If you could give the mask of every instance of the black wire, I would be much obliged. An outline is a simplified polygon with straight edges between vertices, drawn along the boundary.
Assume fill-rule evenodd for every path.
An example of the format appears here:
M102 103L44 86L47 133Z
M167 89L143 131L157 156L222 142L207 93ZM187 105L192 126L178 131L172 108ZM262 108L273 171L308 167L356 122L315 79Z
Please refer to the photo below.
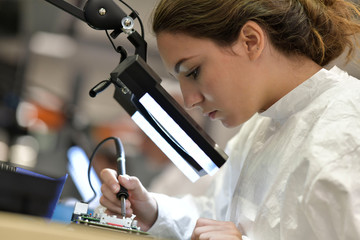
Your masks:
M100 142L95 148L92 154L89 159L88 174L88 181L91 188L94 194L94 195L90 200L86 202L88 204L93 201L96 197L97 195L95 190L92 185L90 175L92 161L97 151L102 145L104 143L109 140L114 140L116 149L116 154L117 158L122 157L124 158L124 154L125 155L123 146L119 138L115 137L108 137Z
M106 29L105 31L107 36L113 47L115 51L119 53L121 57L120 58L120 62L121 62L127 58L127 53L125 49L121 46L116 47L110 36L110 35Z
M118 52L116 47L110 36L110 33L109 35L108 30L105 30L107 36L112 45L116 52Z

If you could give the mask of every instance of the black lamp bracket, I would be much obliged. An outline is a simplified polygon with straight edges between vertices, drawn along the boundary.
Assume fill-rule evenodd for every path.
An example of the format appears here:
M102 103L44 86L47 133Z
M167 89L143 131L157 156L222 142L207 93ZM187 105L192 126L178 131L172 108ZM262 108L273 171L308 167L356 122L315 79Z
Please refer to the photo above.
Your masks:
M83 9L78 8L78 7L71 4L64 0L44 0L50 3L88 24L91 28L98 30L113 30L110 36L114 39L123 32L128 35L128 40L132 43L135 48L135 54L138 55L146 61L147 51L147 44L143 36L133 29L134 25L134 20L139 16L134 11L128 15L116 4L111 0L87 0L85 4Z

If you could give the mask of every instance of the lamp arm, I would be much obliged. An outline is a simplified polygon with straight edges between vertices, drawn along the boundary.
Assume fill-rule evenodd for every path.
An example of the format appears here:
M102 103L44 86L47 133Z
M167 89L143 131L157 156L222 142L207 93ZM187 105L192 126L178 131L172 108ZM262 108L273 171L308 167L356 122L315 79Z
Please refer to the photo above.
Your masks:
M87 0L83 9L81 9L69 3L64 0L44 0L88 24L91 27L98 30L114 30L112 34L111 33L112 38L116 38L121 32L127 33L129 41L134 45L135 49L135 54L137 54L141 57L146 61L147 49L147 44L144 38L132 29L133 25L133 19L131 15L129 16L116 4L111 0Z
M85 18L84 11L77 7L63 0L44 0L50 3L68 13L81 20L85 22L87 22Z

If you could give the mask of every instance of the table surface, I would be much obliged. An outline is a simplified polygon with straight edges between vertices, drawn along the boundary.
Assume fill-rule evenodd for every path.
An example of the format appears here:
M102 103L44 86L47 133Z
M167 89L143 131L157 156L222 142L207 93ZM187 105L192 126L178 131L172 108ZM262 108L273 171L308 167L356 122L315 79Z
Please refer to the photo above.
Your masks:
M52 222L43 218L5 212L0 212L0 239L7 239L46 240L87 240L110 240L114 239L119 240L123 239L130 240L145 240L160 239L149 235L142 235L133 233L123 232L115 230L101 228L77 224L73 223L69 224L64 224L56 222Z

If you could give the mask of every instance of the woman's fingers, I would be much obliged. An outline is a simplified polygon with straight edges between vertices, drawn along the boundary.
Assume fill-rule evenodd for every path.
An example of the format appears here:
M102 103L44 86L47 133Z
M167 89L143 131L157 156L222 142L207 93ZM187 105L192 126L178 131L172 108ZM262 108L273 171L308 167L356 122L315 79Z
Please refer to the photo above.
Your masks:
M191 239L194 240L205 240L210 239L215 240L220 239L218 240L225 239L240 240L242 239L242 235L240 231L238 230L233 222L219 221L208 219L200 218L197 222L192 235Z
M131 196L132 199L137 200L147 200L148 196L148 192L146 190L142 185L138 178L133 176L124 175L122 176L118 176L118 180L120 184L126 188Z
M107 186L109 190L113 193L117 193L120 189L119 183L117 178L117 174L115 170L107 168L101 171L100 176L102 183Z
M126 202L126 215L131 217L131 214L136 214L138 222L138 226L141 226L145 231L150 228L155 221L157 217L157 205L156 201L147 191L143 186L137 177L130 176L126 175L117 176L116 171L111 169L105 169L101 171L100 177L103 183L101 190L103 195L100 199L100 203L107 208L107 212L116 215L121 215L121 202L117 199L116 195L120 190L122 185L128 190L129 196Z
M116 194L114 194L112 189L110 189L107 185L103 184L101 187L101 190L103 197L107 198L108 200L115 203L116 202L117 202Z
M119 200L113 201L111 201L103 195L100 199L100 203L102 206L106 206L107 210L113 214L110 215L121 215L121 204ZM131 216L132 213L133 215L133 211L131 206L131 202L128 200L126 200L126 212L127 216Z

